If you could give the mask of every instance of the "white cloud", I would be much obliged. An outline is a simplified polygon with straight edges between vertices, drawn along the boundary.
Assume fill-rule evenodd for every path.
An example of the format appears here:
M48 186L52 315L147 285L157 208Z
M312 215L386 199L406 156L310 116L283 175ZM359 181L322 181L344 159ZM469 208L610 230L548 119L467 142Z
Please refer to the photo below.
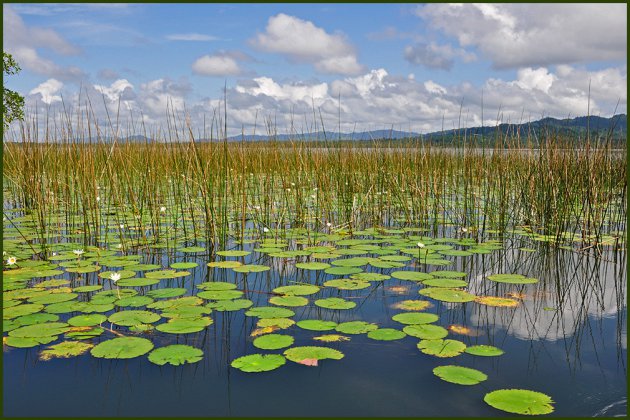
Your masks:
M312 64L318 72L332 74L353 75L362 72L362 66L358 63L355 50L347 41L343 35L339 34L331 35L321 28L316 26L311 22L281 13L270 18L264 33L259 33L255 38L251 40L251 44L262 51L286 55L291 61Z
M104 95L109 101L114 102L118 101L126 90L133 91L133 86L128 80L124 79L120 79L113 82L109 87L100 85L93 85L94 89Z
M79 48L69 43L53 30L26 26L21 17L7 3L3 7L3 49L12 54L21 67L36 73L63 80L81 79L84 75L82 71L76 67L61 67L51 60L43 57L39 54L38 49L48 49L65 56L77 54L80 52Z
M256 85L248 87L237 85L235 89L237 92L249 94L254 96L265 95L278 100L304 101L310 104L312 100L320 100L326 98L328 94L328 87L327 83L322 83L309 85L305 84L280 84L268 77L260 77L253 79Z
M193 72L200 75L211 76L218 76L237 75L241 73L241 70L236 60L232 57L226 54L218 54L214 55L205 55L197 59L192 66Z
M543 91L543 92L548 93L554 81L558 79L545 68L541 67L542 68L533 69L528 67L528 68L519 69L517 73L518 78L515 83L520 87L527 90L536 89Z
M55 79L48 79L48 80L40 84L29 92L29 95L41 95L41 101L46 104L50 104L54 102L57 102L62 100L61 96L55 94L60 92L63 86L63 83Z
M424 83L424 85L425 89L429 92L434 94L443 95L447 93L447 90L442 86L430 80L429 80Z
M174 41L215 41L220 39L214 36L204 34L194 33L185 33L183 34L176 34L166 35L166 39Z
M476 59L475 54L466 51L462 49L457 49L448 44L442 45L434 43L416 43L405 48L404 53L404 58L412 64L421 65L433 69L438 69L449 70L453 67L454 59L460 57L465 63L470 62Z
M448 35L456 38L461 46L475 48L492 61L495 68L510 68L547 66L557 64L568 64L601 60L607 61L612 60L627 61L627 4L591 4L463 4L459 5L433 4L418 7L417 14L435 28Z

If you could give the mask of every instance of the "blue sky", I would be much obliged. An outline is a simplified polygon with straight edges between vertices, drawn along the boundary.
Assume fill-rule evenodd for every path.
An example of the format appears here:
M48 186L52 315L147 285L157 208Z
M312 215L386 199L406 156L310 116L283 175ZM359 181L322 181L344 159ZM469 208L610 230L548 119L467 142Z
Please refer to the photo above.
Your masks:
M426 132L440 129L443 117L449 126L461 121L468 126L481 124L481 99L483 94L483 123L585 115L588 107L588 86L591 82L591 110L604 116L626 111L627 71L627 6L623 4L510 5L506 4L66 4L11 4L3 5L4 49L14 55L24 71L6 80L6 86L26 95L29 111L56 109L63 102L78 104L79 92L114 110L120 100L125 111L141 113L147 124L163 125L167 106L186 111L195 125L219 107L227 83L230 131L251 130L254 123L272 115L284 132L299 119L300 130L308 129L307 116L316 108L327 125L337 127L340 112L343 131L392 127ZM96 117L103 118L105 109L94 104Z

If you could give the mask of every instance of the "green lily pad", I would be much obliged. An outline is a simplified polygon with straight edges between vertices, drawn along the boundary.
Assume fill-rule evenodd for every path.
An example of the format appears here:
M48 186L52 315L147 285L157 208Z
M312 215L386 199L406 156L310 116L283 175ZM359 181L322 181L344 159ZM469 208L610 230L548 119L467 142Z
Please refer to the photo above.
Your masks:
M59 335L67 331L69 327L67 323L57 322L44 322L20 327L9 332L8 335L12 337L27 338L49 337Z
M233 269L236 272L247 273L258 272L262 272L270 270L270 266L260 265L256 265L250 264L248 265L242 265Z
M171 298L181 296L187 292L187 288L166 288L154 290L147 292L147 295L155 299Z
M222 251L217 251L216 254L221 256L230 257L243 257L251 254L251 252L250 251L238 250L226 250Z
M273 293L285 295L294 295L298 296L311 295L316 293L321 289L317 286L311 285L290 285L288 286L283 286L272 289Z
M330 264L319 262L310 262L306 263L299 263L295 264L295 267L298 268L308 270L323 270L331 267Z
M145 273L145 277L151 279L169 279L178 278L190 275L190 272L186 271L166 270L160 270L158 271L152 271Z
M101 285L88 285L84 286L80 286L73 289L73 292L82 293L92 292L97 291L102 289L104 287Z
M377 324L370 323L363 321L351 321L338 324L335 330L341 333L346 334L360 334L367 333L374 330L379 329Z
M325 281L324 286L329 287L334 287L343 290L358 290L367 288L371 285L369 282L361 280L345 279L337 279L333 280Z
M527 278L526 276L518 274L494 274L487 277L488 279L497 282L501 283L516 284L533 284L538 283L538 279L532 278Z
M53 358L66 358L75 357L85 353L89 350L95 345L91 344L74 341L66 341L53 345L46 349L41 351L40 356L40 360L49 360Z
M149 324L153 323L157 321L161 318L158 314L152 312L139 310L125 310L113 314L109 316L108 321L115 324L123 326L131 326L141 324Z
M391 273L391 276L396 279L414 281L422 281L431 279L434 277L430 274L422 272L408 271L396 271Z
M325 347L311 346L305 346L301 347L295 347L285 350L284 354L287 359L297 363L300 363L306 360L321 360L328 359L339 360L343 358L344 354L337 350Z
M191 306L182 305L168 308L163 311L161 315L162 317L167 318L177 319L182 318L198 318L206 314L210 314L212 311L212 309L207 307L191 305Z
M347 310L356 307L356 303L351 301L346 300L341 298L337 298L331 297L332 298L319 299L314 302L315 305L321 307L328 309L339 310Z
M188 247L178 248L177 250L181 252L188 253L197 253L204 252L207 250L203 247L197 246L192 246Z
M179 366L188 363L195 363L201 361L203 357L203 350L188 345L174 344L155 349L149 353L148 358L150 362L161 366L168 364L175 366Z
M286 335L278 334L267 334L257 338L253 341L253 345L258 348L266 350L274 350L291 346L294 342L294 338L290 336Z
M198 293L197 296L204 299L209 300L229 300L241 298L243 295L243 291L233 290L207 290Z
M447 329L437 325L427 324L415 324L413 325L408 325L403 328L403 332L410 336L411 336L425 340L436 340L444 338L449 334Z
M14 319L13 322L15 324L16 328L21 326L32 325L40 323L49 322L55 322L59 320L59 316L54 314L48 313L33 313L35 314L25 315Z
M423 353L442 358L453 357L461 354L466 349L466 345L460 341L449 339L433 339L429 340L423 339L417 345L418 349Z
M327 274L336 275L348 275L360 273L363 271L361 268L355 267L330 267L326 269L323 271Z
M160 283L160 279L144 278L129 278L127 279L123 279L119 280L116 284L122 287L141 287L153 285Z
M205 282L201 283L196 286L197 288L209 291L217 291L232 290L237 288L236 284L226 282L214 281L212 282Z
M354 280L371 281L382 281L387 280L391 278L391 276L385 274L377 273L371 273L373 272L367 273L368 272L364 273L360 273L351 275L350 278Z
M554 410L553 404L554 402L551 397L543 393L529 390L517 389L503 389L490 392L484 396L484 401L489 405L497 409L511 413L529 415L540 415L552 413Z
M311 320L302 320L297 322L297 326L304 329L308 330L317 331L326 331L335 329L337 327L337 323L333 321Z
M114 303L114 305L122 307L141 307L147 305L155 301L151 297L145 296L134 296L132 297L128 297L117 300Z
M457 288L466 287L468 284L468 282L459 279L449 278L435 278L433 279L429 279L422 282L424 286L447 288Z
M269 302L275 305L282 306L295 307L304 306L308 304L308 299L300 296L292 296L276 296L269 298Z
M380 328L367 333L367 337L376 340L387 341L398 340L404 338L407 334L402 331L396 329L388 328Z
M405 264L401 262L389 261L385 261L378 259L374 259L369 262L369 265L376 268L388 269L391 268L400 268L405 266L407 264Z
M64 336L67 338L77 340L91 339L99 336L104 333L104 329L100 327L93 327L91 328L74 328L68 331Z
M30 348L38 346L41 344L47 344L57 339L57 336L39 337L17 337L9 336L5 338L4 344L5 344L11 347L20 348Z
M120 279L132 278L136 275L136 271L126 270L123 270L119 271L105 271L98 274L98 277L105 279L111 279L111 276L114 274L120 275Z
M177 262L179 263L174 263L170 265L171 268L176 269L190 269L195 268L199 265L198 264L194 262Z
M439 366L433 369L433 373L441 379L447 382L463 385L475 385L488 379L487 375L478 370L460 366L452 365L446 365L444 366Z
M180 298L164 300L155 302L148 305L147 304L147 308L154 309L170 309L182 306L190 306L201 305L203 302L203 300L195 296L185 296Z
M234 261L231 260L227 261L219 261L211 262L207 264L208 267L225 268L225 269L230 268L234 268L239 267L243 265L244 264L239 261Z
M266 355L258 354L253 354L238 358L232 361L231 366L244 372L261 372L270 371L278 368L285 364L286 360L284 356L276 354L270 354Z
M82 314L84 315L79 315L71 318L67 321L69 325L76 327L80 327L91 326L99 325L107 320L107 316L100 314L87 314L89 315Z
M465 352L472 355L490 357L499 356L505 353L502 349L492 346L488 345L477 345L471 346L466 348Z
M468 275L464 272L456 271L445 270L441 270L439 271L432 271L430 274L435 277L446 278L462 278Z
M109 359L128 359L138 357L147 353L154 347L153 343L148 339L137 337L120 337L105 341L104 341L92 348L90 352L94 357Z
M463 290L446 288L430 287L419 290L419 294L441 301L455 303L461 303L473 301L475 299L475 295L473 295Z
M254 317L263 318L289 318L294 316L296 314L293 311L285 308L275 307L266 307L256 307L252 308L245 312L245 315Z
M79 295L75 293L49 293L49 294L32 297L28 299L28 302L35 304L44 304L44 305L69 301L74 299Z
M225 300L214 302L208 303L205 307L211 308L217 311L223 312L224 311L235 311L250 308L253 304L252 300L244 299L237 299L233 300Z
M343 267L357 267L364 266L370 263L371 259L363 257L355 257L353 258L339 259L331 262L331 264L336 266Z
M160 324L156 326L157 331L174 334L178 334L193 333L201 331L213 323L212 319L208 317L199 317L197 318L178 318L172 319L165 323Z
M126 266L127 269L133 271L148 271L157 269L161 268L161 266L157 264L136 264L132 265Z
M55 287L66 286L70 284L70 280L60 279L53 279L49 280L43 281L35 285L35 287L40 288L48 288Z
M270 327L277 327L281 329L285 329L288 328L296 323L294 320L287 318L267 318L263 319L259 319L256 325L261 328Z
M403 313L400 313L393 316L392 319L403 324L408 325L427 324L435 322L439 319L438 315L430 313L416 312L407 312Z

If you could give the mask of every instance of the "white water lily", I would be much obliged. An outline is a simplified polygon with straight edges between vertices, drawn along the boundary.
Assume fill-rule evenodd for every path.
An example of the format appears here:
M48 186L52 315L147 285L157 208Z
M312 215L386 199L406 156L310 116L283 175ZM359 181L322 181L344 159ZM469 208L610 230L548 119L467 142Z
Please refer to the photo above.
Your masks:
M73 253L78 256L82 255L84 252L84 250L82 249L75 249L77 250L73 250Z
M328 222L326 224L327 227L331 227L332 225L332 223Z
M119 225L120 229L124 229L125 225L123 224L121 224Z
M14 265L17 261L16 257L9 257L7 260L7 265Z
M420 242L418 242L417 245L419 248L424 248L426 245L424 243Z
M96 199L97 202L101 201L100 200L100 196L97 196Z
M269 229L267 227L263 227L263 232L265 233L269 232Z
M161 213L165 213L166 211L166 207L162 206L161 208L160 206L160 211Z
M110 279L115 283L122 278L120 273L111 273L110 275Z
M468 232L468 229L464 227L462 227L461 230L462 233L464 233Z

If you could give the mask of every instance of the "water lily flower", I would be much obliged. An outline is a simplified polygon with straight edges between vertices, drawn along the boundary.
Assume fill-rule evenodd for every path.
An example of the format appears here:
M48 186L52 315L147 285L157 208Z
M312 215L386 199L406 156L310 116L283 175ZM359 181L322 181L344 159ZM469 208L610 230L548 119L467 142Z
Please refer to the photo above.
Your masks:
M97 202L101 201L100 200L100 196L97 196L96 199Z
M82 255L84 252L84 250L82 249L75 249L77 250L73 250L73 253L78 256Z
M265 233L269 232L269 229L267 227L263 227L263 232Z
M124 229L125 225L124 224L120 224L120 229Z
M418 242L417 245L419 248L424 248L426 245L424 243L420 242Z
M167 207L164 206L160 207L160 211L161 213L165 213L166 212L166 208Z
M462 233L464 233L468 232L468 229L464 227L462 227L461 230Z
M110 275L110 279L115 283L122 278L120 273L111 273Z
M326 224L327 227L331 227L332 225L332 223L328 222Z
M17 261L16 257L9 257L7 260L7 265L14 265Z

